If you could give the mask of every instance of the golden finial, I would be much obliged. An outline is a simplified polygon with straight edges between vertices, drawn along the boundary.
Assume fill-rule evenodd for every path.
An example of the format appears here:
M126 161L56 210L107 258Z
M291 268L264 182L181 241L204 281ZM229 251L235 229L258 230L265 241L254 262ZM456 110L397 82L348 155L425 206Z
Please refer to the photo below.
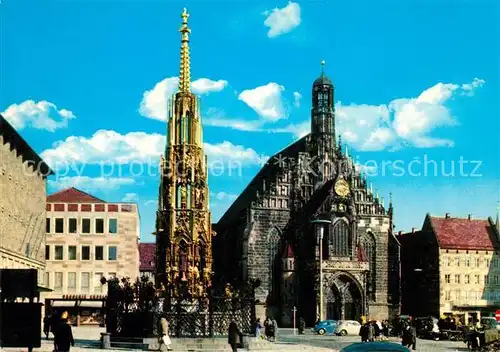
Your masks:
M322 60L321 62L322 68L322 74L324 74L324 67L326 62L324 61L326 60Z
M179 85L179 92L190 92L190 67L189 42L189 35L191 31L188 27L187 23L189 15L185 7L181 15L182 21L182 25L179 31L182 35L181 43L181 60L180 64Z

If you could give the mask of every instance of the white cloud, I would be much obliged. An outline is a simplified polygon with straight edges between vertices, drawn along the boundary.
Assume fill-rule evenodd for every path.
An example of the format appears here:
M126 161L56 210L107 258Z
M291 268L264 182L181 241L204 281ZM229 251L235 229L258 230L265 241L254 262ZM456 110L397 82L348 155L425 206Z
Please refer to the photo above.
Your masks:
M152 119L156 119L161 121L165 121L167 116L167 101L178 89L179 80L178 77L169 77L171 78L166 78L159 82L150 90L143 93L143 97L139 109L139 113L144 116ZM225 88L228 84L228 82L224 80L220 80L214 81L207 78L201 78L192 82L191 87L194 94L204 94L212 92L219 92Z
M293 93L294 101L294 106L298 108L299 106L300 108L300 103L302 96L299 92L295 92Z
M147 206L157 206L158 204L158 200L148 200L144 202L144 205Z
M73 187L86 191L104 190L102 189L111 190L117 189L122 186L126 186L135 184L135 180L131 178L109 177L96 177L94 178L86 176L68 176L64 177L60 177L55 180L48 180L49 186L50 186L57 190Z
M269 38L273 38L283 34L289 33L295 28L300 25L301 21L301 9L299 4L294 2L290 1L286 7L280 8L276 8L271 11L267 11L264 13L267 17L264 22L264 26L269 27L268 33L267 34Z
M259 120L249 120L230 118L226 117L225 112L222 110L214 108L209 108L206 114L203 118L203 124L208 126L229 128L242 131L262 131L262 127L265 121Z
M341 134L344 141L355 149L365 151L374 151L386 149L394 150L404 146L410 146L420 148L443 147L450 147L454 145L454 141L444 138L439 138L431 136L437 127L454 126L458 124L446 103L453 99L462 96L472 96L477 88L485 84L484 80L476 78L470 83L460 85L439 83L423 91L416 98L403 98L395 99L387 104L378 105L356 104L345 105L338 101L335 107L336 117L336 132ZM291 133L298 137L309 133L309 120L299 124L294 124L271 130L274 132Z
M122 198L122 202L137 202L139 199L139 197L137 193L126 193L124 197Z
M165 149L166 137L159 134L149 134L142 132L131 132L124 135L108 130L99 130L89 138L85 137L72 136L63 141L56 142L52 149L48 149L41 153L45 161L55 170L65 170L72 169L82 172L76 165L81 164L98 164L106 166L116 164L147 164L154 165L159 163L159 159ZM241 145L235 145L228 141L216 144L204 143L205 151L210 164L215 163L223 163L224 167L231 165L235 167L241 165L260 165L266 157L258 154L254 149L245 147Z
M211 198L212 196L215 200L222 201L226 200L230 201L233 201L237 199L238 195L236 194L232 194L224 192L215 192L211 193Z
M124 135L111 130L99 130L90 137L71 136L62 141L55 142L51 149L44 150L41 154L42 158L54 169L58 169L57 164L66 165L70 162L91 164L110 163L123 164L133 162L142 163L146 163L154 159L158 159L165 147L165 136L158 134L149 134L142 132L131 132Z
M241 145L235 145L228 141L216 144L211 144L205 143L204 146L206 155L207 155L209 164L215 167L215 163L230 166L236 167L240 165L262 165L267 160L267 156L259 155L253 148L246 148Z
M68 120L76 118L73 112L65 109L58 109L55 104L47 101L42 101L36 102L32 100L27 100L19 104L11 104L2 114L13 127L20 130L26 127L31 127L37 129L45 130L53 132L57 129L64 128L68 126Z
M253 109L264 119L270 122L274 122L283 118L286 118L285 111L282 100L282 93L285 89L283 86L273 82L271 82L266 85L257 87L253 89L245 90L239 94L239 100L244 102Z

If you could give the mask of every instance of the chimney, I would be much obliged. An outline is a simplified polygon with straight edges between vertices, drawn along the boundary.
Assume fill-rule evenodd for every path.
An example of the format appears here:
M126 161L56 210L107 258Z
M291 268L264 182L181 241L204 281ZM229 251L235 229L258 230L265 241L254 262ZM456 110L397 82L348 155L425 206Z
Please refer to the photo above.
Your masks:
M472 215L470 214L468 214L468 220L472 220Z
M412 233L415 233L416 228L412 227Z
M445 216L446 219L449 219L450 217L450 213L446 213Z

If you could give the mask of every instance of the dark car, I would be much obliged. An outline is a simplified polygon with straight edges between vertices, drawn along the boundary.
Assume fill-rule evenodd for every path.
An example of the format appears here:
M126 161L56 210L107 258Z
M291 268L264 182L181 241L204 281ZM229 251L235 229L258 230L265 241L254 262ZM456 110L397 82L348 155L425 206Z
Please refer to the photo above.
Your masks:
M355 343L343 348L340 352L411 352L408 348L400 344L389 342L358 342L360 343Z
M315 326L313 330L314 330L314 332L320 335L329 334L333 334L337 328L338 322L334 320L323 320L325 321L318 322Z
M414 321L417 332L417 336L421 338L439 340L440 336L440 330L438 324L438 319L433 317L417 317Z

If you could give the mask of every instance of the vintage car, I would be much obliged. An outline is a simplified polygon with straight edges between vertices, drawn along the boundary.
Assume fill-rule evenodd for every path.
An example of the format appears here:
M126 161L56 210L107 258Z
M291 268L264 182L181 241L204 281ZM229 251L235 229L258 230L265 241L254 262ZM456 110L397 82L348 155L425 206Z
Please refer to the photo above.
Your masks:
M360 331L361 325L359 322L351 320L347 320L343 321L336 327L335 334L343 336L348 335L353 335L358 336Z
M323 320L325 321L321 321L316 324L313 330L314 332L320 335L330 334L334 334L336 328L338 324L338 322L334 320Z

